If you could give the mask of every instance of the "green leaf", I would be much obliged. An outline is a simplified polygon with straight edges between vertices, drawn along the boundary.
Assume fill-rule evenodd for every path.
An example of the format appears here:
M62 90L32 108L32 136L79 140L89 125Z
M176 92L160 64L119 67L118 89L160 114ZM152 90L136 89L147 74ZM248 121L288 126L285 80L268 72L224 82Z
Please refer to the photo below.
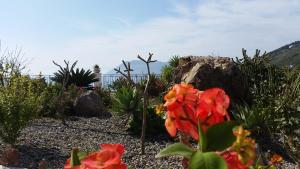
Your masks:
M189 169L227 169L227 165L224 159L220 156L213 152L201 153L203 152L198 151L197 152L193 154L189 164Z
M86 157L89 153L87 152L79 151L77 154L78 157L80 161Z
M71 153L71 160L70 165L71 163L71 167L78 166L81 164L80 161L78 154L79 154L79 150L77 149L73 149Z
M208 129L206 134L207 140L207 151L221 151L231 146L236 139L236 135L235 137L233 133L233 129L236 125L235 122L229 121L227 121L213 126L209 128Z
M170 145L164 149L159 152L160 153L156 155L155 158L165 157L166 156L179 155L184 157L190 159L192 155L194 152L194 150L186 145L181 143L176 143L171 145Z

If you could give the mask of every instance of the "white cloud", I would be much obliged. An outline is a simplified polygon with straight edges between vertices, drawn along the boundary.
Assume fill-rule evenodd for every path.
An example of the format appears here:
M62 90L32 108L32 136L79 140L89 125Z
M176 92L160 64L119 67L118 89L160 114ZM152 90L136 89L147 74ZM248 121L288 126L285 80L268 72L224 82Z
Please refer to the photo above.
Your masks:
M241 55L241 48L247 48L251 54L257 48L269 51L277 48L287 43L300 39L300 1L296 0L213 0L199 3L198 5L186 5L182 3L175 3L171 10L177 14L173 16L154 18L143 23L128 26L129 24L126 20L122 18L124 22L124 28L131 28L125 30L116 32L109 34L101 34L91 37L79 37L64 43L64 46L54 47L50 48L35 44L34 49L41 48L27 52L29 56L34 56L31 66L32 73L36 73L42 70L46 73L51 73L57 68L51 64L51 59L62 61L62 56L69 56L64 59L79 60L79 65L89 69L95 64L99 64L105 72L111 69L120 63L122 59L127 60L135 60L138 53L145 57L148 52L154 52L155 59L167 61L169 57L176 54L182 55L208 55L213 54L217 55L235 57ZM48 56L54 56L52 59Z

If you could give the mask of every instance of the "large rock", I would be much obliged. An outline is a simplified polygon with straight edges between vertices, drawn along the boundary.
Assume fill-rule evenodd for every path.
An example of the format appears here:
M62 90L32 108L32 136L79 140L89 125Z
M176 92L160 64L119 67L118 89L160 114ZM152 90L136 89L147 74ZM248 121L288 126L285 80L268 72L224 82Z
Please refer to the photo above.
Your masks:
M247 93L247 89L245 81L242 74L235 63L233 62L231 58L223 57L215 57L193 56L181 57L179 61L179 66L175 69L174 74L174 82L177 83L184 82L192 84L198 89L203 90L214 87L219 87L224 89L230 96L235 102L246 101L249 99Z
M80 116L87 117L97 117L102 116L106 113L103 104L101 97L96 93L92 91L86 91L76 98L75 102L74 103L74 109L76 113Z

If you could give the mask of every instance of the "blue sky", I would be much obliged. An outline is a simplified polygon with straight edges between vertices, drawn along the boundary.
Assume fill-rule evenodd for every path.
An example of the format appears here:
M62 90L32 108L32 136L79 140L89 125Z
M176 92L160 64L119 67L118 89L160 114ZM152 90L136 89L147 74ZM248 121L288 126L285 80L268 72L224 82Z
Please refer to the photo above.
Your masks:
M149 52L153 52L156 60L167 61L171 55L209 55L235 57L241 56L241 48L246 48L251 54L256 48L268 51L300 39L300 0L294 0L180 0L75 0L0 0L0 37L2 48L8 48L13 49L17 46L22 49L27 65L27 73L34 74L41 72L45 74L52 74L57 68L51 63L52 59L62 64L64 59L72 61L79 60L79 66L90 69L95 64L99 64L104 73L120 63L122 59L127 60L136 59L137 54L144 56Z

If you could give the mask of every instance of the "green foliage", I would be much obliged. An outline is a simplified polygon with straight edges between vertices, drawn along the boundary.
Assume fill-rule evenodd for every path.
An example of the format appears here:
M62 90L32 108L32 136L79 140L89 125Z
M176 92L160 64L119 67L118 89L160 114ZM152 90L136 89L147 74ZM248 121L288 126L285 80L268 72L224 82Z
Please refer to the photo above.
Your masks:
M61 84L49 84L49 85L45 87L43 92L40 93L42 101L41 103L42 107L42 109L39 114L40 117L45 117L62 118L59 116L68 116L73 114L73 104L77 96L80 95L83 90L80 90L78 87L74 85L70 85L68 89L64 92L61 100L59 100L59 94L61 90Z
M169 63L170 66L176 68L179 64L179 56L177 55L173 56L172 56L168 63Z
M294 134L294 132L300 128L300 70L294 67L278 67L271 64L269 56L265 55L260 56L258 50L253 58L248 57L245 50L243 50L244 58L237 60L237 63L243 73L249 89L249 93L251 100L242 105L235 105L235 110L232 114L236 120L247 128L251 130L258 140L263 138L275 141L274 136L279 133L283 134L289 137Z
M66 86L68 87L69 85L73 84L79 87L88 87L91 83L96 82L100 79L98 79L96 78L94 72L93 74L91 70L86 70L77 68L75 71L74 68L77 63L78 62L73 63L73 64L70 69L68 63L70 62L65 62L67 67L63 68L59 65L61 69L54 73L54 77L51 78L52 81L62 84L67 75L68 76L69 76Z
M233 129L236 125L234 122L230 121L226 122L220 123L209 128L208 129L206 133L207 141L207 150L212 151L222 151L231 146L236 139L236 136L233 135Z
M98 81L98 80L95 76L95 75L91 70L87 70L81 69L81 70L77 68L76 71L72 70L71 69L70 80L69 84L70 83L80 87L86 87L90 85L90 84Z
M161 77L164 82L168 84L170 84L172 82L173 74L174 69L179 65L179 56L174 56L169 60L168 65L166 65L162 68L161 73Z
M249 86L250 94L252 99L248 106L237 106L237 113L233 113L236 118L253 129L262 129L266 132L266 127L271 130L279 132L283 130L287 131L291 129L295 129L300 127L299 113L300 113L298 109L300 101L300 73L298 70L291 68L285 68L277 67L271 64L269 58L265 55L259 56L259 50L253 58L249 58L244 52L244 58L238 62L240 68L244 74Z
M165 92L165 85L157 75L153 74L151 74L150 77L148 89L148 93L150 97L158 97L164 90ZM140 86L139 87L139 88L144 89L146 84L146 80L142 81Z
M204 153L197 151L198 152L194 153L190 161L189 165L189 169L227 169L227 165L225 161L221 156L217 155L217 153L213 152L208 152Z
M123 87L130 87L130 85L128 81L125 77L121 76L117 79L110 85L109 86L110 89L117 91Z
M131 115L136 112L138 111L138 107L140 102L140 96L136 89L137 88L129 87L123 87L118 90L117 91L113 97L113 105L112 109L119 115L125 115L123 114Z
M107 109L112 108L112 100L111 93L110 89L102 88L96 88L95 91L102 99L104 105Z
M38 93L34 92L34 83L29 77L25 76L14 76L10 78L10 83L7 85L0 88L0 138L6 143L14 145L16 142L21 130L31 119L35 118L38 113L41 109L41 97Z
M173 144L172 144L167 147L159 152L160 153L156 155L155 158L159 158L168 156L172 156L177 155L182 156L188 159L191 159L192 156L195 151L196 150L194 150L188 146L184 144L180 143L175 143Z
M166 130L164 124L165 120L156 114L155 109L154 107L148 107L147 112L147 118L146 123L147 121L146 128L146 132L148 136L162 134L166 133ZM139 111L135 112L131 121L129 130L135 134L139 134L141 132L142 128L142 110L140 107Z

